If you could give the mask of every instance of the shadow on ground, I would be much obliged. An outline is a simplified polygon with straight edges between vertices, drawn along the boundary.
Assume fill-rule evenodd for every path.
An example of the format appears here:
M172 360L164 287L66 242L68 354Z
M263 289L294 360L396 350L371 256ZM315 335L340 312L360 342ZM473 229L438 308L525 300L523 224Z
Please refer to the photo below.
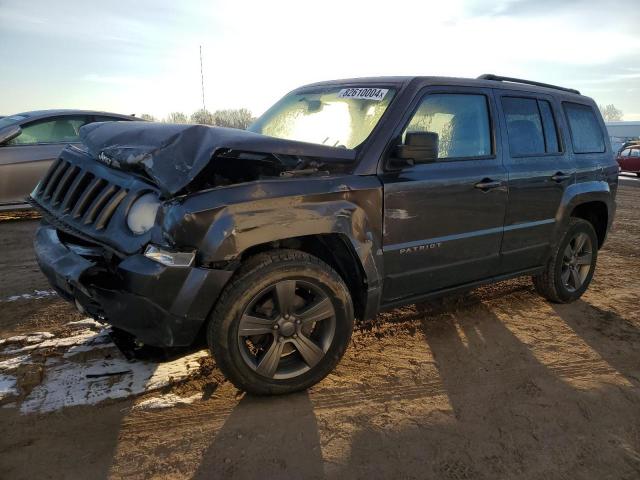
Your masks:
M322 457L317 423L308 394L304 393L280 397L243 397L217 433L211 445L205 452L198 470L193 478L198 479L225 478L253 478L308 479L324 478Z
M424 336L433 354L451 409L447 414L431 418L413 418L411 428L381 430L372 426L363 429L353 437L350 456L337 478L420 478L451 479L538 478L638 478L640 472L640 397L635 389L619 385L580 389L570 384L538 360L526 346L486 307L478 305L456 314L446 313L422 321ZM592 348L605 354L613 350L607 338L598 338L588 334ZM629 412L626 417L619 417L619 411ZM604 318L611 317L605 312L601 312Z

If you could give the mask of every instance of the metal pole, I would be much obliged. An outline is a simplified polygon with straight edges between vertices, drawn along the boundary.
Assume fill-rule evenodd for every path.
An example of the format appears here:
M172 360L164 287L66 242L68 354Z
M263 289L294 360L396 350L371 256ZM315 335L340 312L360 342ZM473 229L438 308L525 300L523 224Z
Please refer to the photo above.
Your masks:
M203 71L202 52L202 48L200 45L200 58L201 76L201 80L202 100L203 110L207 111L206 110L205 102L204 89L204 82Z

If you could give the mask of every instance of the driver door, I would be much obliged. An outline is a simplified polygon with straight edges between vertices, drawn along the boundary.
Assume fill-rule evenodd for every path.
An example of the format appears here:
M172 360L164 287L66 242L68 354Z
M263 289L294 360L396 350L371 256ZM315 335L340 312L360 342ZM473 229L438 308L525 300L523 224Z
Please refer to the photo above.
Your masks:
M398 141L402 142L406 132L420 131L436 133L438 137L438 158L428 163L416 164L385 172L382 176L384 187L384 228L383 245L385 277L383 303L391 304L432 292L490 277L499 268L500 251L507 200L507 178L499 146L500 135L494 115L495 109L493 97L489 89L459 87L455 88L429 88L417 99L413 114L399 132Z

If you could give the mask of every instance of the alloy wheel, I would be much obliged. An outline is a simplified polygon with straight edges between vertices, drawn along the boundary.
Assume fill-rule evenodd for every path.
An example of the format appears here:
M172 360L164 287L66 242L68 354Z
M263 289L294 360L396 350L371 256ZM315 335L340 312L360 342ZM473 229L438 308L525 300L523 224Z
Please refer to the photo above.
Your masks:
M570 292L574 292L581 288L585 281L589 273L593 259L593 248L590 236L583 232L578 232L567 245L564 250L561 273L561 279L565 288Z
M281 379L292 378L302 374L312 368L320 362L330 347L335 333L336 313L330 298L319 286L304 280L287 279L280 281L258 293L249 303L240 318L238 329L238 342L244 362L259 375L272 379Z

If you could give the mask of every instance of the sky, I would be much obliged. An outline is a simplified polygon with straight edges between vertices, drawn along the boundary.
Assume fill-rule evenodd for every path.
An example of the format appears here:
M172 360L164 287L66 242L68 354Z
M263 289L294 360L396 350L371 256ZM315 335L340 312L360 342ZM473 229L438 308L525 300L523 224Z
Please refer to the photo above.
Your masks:
M575 88L604 105L613 104L624 112L624 120L640 120L640 0L468 0L374 1L325 0L314 2L280 0L127 0L0 0L0 115L45 108L77 108L152 115L160 118L175 110L189 114L202 107L199 50L202 46L205 104L207 109L248 108L257 116L292 88L308 83L336 78L381 75L427 75L475 77L485 72L530 79Z

